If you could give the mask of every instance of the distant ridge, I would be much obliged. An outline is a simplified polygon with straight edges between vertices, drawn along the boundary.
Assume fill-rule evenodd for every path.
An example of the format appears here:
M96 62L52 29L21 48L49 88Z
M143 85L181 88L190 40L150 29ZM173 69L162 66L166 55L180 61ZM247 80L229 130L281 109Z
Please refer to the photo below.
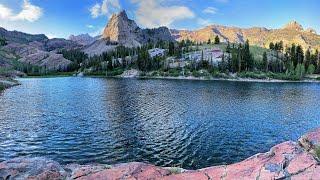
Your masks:
M201 29L193 31L181 30L171 30L171 33L173 36L178 41L189 39L195 41L201 42L205 42L209 39L214 39L215 36L218 35L222 41L226 41L240 43L244 43L248 39L251 44L260 46L264 47L268 47L271 42L276 42L283 41L285 45L290 45L294 43L302 45L305 50L310 47L314 49L320 49L320 37L314 29L309 28L305 30L303 28L297 21L292 21L287 24L279 29L269 29L262 27L243 28L223 26L221 25L211 25Z

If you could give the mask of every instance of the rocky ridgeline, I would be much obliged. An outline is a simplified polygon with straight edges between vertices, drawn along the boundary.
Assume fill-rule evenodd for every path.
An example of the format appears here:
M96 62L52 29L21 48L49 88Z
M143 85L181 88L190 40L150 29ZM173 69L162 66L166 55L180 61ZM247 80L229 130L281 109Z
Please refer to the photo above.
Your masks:
M189 39L195 41L205 42L209 39L213 39L217 35L224 41L234 42L239 43L244 43L248 39L250 42L250 44L256 45L264 47L268 47L270 42L278 42L282 40L285 45L291 45L292 43L299 44L303 46L305 50L310 47L313 48L320 48L320 35L317 34L315 30L310 28L305 30L303 28L297 21L290 22L282 28L278 29L269 29L261 27L245 28L231 27L219 25L213 25L197 30L193 31L179 30L171 30L172 35L178 40L183 40Z
M61 54L57 54L58 49L72 49L81 47L81 45L76 43L72 41L59 38L49 39L44 35L33 35L20 32L16 31L8 31L0 27L0 37L5 38L7 42L7 46L0 47L0 67L10 67L11 62L14 58L21 62L42 67L46 67L48 70L65 69L71 62L63 57Z
M230 180L237 179L289 179L293 180L310 179L320 179L320 167L318 159L316 155L316 150L320 143L320 128L311 132L300 138L298 142L288 141L275 146L268 152L255 155L241 162L229 165L211 167L198 170L185 170L177 168L165 168L143 163L135 162L110 166L97 164L93 165L84 165L72 164L63 166L54 161L43 158L17 158L0 163L0 179L65 179L82 179L84 180L91 179L166 179L170 180L183 179L197 180L220 179Z

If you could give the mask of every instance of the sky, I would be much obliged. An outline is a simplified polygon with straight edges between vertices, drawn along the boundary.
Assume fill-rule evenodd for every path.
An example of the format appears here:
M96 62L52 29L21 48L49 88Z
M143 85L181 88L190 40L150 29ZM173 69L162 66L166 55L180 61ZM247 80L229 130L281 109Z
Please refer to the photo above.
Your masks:
M310 27L320 33L320 0L211 0L0 0L0 26L9 30L16 30L28 33L37 34L45 34L50 38L66 38L73 34L77 35L79 34L88 33L93 36L100 34L107 23L111 15L122 10L126 10L129 18L135 20L140 27L145 28L152 28L162 26L166 26L170 28L193 30L212 24L217 24L247 28L248 27L265 27L274 29L282 27L289 22L295 20L299 22L305 29Z

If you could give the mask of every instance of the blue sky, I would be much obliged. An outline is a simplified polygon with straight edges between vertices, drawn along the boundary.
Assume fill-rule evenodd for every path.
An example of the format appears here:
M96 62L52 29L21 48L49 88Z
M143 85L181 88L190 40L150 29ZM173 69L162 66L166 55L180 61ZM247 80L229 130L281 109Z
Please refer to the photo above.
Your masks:
M260 26L271 28L279 28L290 21L295 20L302 24L304 28L313 27L319 34L320 30L320 1L318 0L256 0L0 0L0 26L10 30L17 30L29 33L43 33L50 37L67 37L71 34L77 34L88 33L92 35L97 35L107 23L110 15L123 9L127 11L129 17L137 22L140 27L150 27L167 26L178 29L197 29L210 24L219 24L231 26L245 27Z

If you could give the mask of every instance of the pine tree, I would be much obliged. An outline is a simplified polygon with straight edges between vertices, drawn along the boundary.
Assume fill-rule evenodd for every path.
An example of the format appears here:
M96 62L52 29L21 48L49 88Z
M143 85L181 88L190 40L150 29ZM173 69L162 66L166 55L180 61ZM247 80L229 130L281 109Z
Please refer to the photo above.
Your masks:
M318 50L317 48L315 52L316 60L316 72L319 73L320 73L320 55Z
M278 45L278 50L281 52L284 50L283 41L280 41Z
M254 64L252 56L250 52L250 49L249 40L246 40L246 42L244 46L243 60L244 70L249 71L247 70L252 70L253 66L253 62Z
M215 38L214 44L220 44L220 39L218 35L216 35Z
M211 39L208 39L207 44L210 45L211 43Z
M263 54L263 71L267 72L268 70L268 61L267 54L265 51Z
M241 54L242 50L242 46L243 45L239 44L237 58L238 60L237 64L238 62L237 66L238 64L238 72L241 72L241 68L242 68L241 64L242 60L242 52Z
M275 48L275 46L273 42L272 41L269 45L269 49L274 50Z
M292 46L290 50L291 63L292 61L294 65L295 68L297 66L298 62L296 55L296 45L294 44L292 44Z
M303 64L304 57L304 53L302 48L301 45L298 45L296 49L296 55L297 61L299 64Z
M169 55L172 56L175 54L175 49L174 44L175 43L171 42L169 44Z
M230 44L229 41L227 43L226 52L229 53L231 52Z
M312 65L311 58L311 54L310 49L307 49L306 53L305 54L305 68L307 69L308 68L311 63Z

